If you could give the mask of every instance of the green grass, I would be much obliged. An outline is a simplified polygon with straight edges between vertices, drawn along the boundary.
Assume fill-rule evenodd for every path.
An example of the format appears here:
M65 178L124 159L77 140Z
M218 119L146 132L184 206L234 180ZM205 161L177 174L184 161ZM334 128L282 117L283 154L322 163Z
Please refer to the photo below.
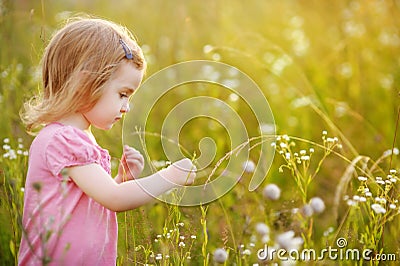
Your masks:
M263 185L252 193L247 190L251 173L247 173L227 195L203 207L179 207L156 202L119 215L119 265L149 264L164 265L215 265L213 253L217 248L224 248L229 255L225 264L250 265L257 262L257 250L264 247L265 236L257 233L256 224L265 223L270 229L268 245L273 246L279 234L291 230L305 242L301 247L320 250L329 246L336 248L336 240L341 237L346 239L348 248L371 249L380 254L394 253L399 258L398 182L381 184L378 177L390 180L389 174L399 182L394 170L400 171L398 154L390 155L387 151L398 146L397 128L400 39L400 1L277 1L199 1L120 1L112 4L108 1L19 1L1 0L0 5L0 111L0 141L4 146L0 150L0 265L15 265L21 230L21 218L24 180L27 168L27 157L23 154L33 138L25 133L18 114L23 102L39 90L38 66L43 48L53 32L68 16L83 12L110 19L134 31L149 63L147 77L167 66L184 61L198 59L218 60L236 67L247 74L258 84L268 100L274 115L279 137L274 162ZM215 137L220 158L232 149L223 139L228 136L222 127L207 127L207 121L200 120L201 130L193 123L183 128L180 140L187 152L199 154L197 141L205 136ZM157 132L168 109L187 97L205 94L224 100L228 99L230 92L210 85L185 95L171 93L153 114L147 131ZM108 149L116 163L122 151L121 125L117 125L109 132L95 131L99 144ZM240 100L229 105L241 115L253 137L257 124L249 108ZM322 197L326 207L323 213L306 216L303 207L314 196ZM263 188L270 183L278 184L282 195L276 202L263 197ZM327 259L314 265L378 265L380 261L337 261ZM147 147L154 160L165 160L159 140L155 138ZM310 158L296 159L302 149L309 155L310 148L315 149ZM257 162L258 151L256 147L249 155ZM380 204L386 212L379 214L374 204ZM16 152L15 160L7 156L11 148ZM280 145L284 135L288 135L287 146ZM336 138L334 147L327 142L328 138ZM381 265L396 265L396 262L381 262ZM366 187L372 196L365 196ZM328 135L321 139L324 129ZM121 145L114 145L117 139Z

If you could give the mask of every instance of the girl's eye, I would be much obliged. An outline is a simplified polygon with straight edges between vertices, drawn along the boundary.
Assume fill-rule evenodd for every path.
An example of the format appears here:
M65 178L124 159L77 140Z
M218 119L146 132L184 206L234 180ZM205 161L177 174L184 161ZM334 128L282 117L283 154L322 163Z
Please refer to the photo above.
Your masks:
M123 98L128 98L128 95L125 93L120 93L120 97Z

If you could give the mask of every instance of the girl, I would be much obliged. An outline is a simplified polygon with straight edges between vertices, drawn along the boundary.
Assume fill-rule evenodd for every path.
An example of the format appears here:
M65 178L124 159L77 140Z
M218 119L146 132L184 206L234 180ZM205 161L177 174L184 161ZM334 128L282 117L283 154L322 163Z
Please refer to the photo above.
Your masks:
M110 157L108 151L98 145L91 131L91 126L105 130L110 129L129 109L129 98L141 82L146 67L142 52L129 31L118 25L102 19L78 19L69 23L55 34L45 50L42 61L43 91L40 96L26 103L21 117L30 132L40 126L44 125L30 147L29 165L25 188L24 210L22 222L23 232L19 253L19 265L115 265L117 254L117 227L116 212L133 209L150 201L153 195L159 195L178 185L191 184L195 177L195 169L190 160L185 158L148 177L136 179L143 169L144 160L141 154L133 148L125 146L117 176L113 179L110 175Z

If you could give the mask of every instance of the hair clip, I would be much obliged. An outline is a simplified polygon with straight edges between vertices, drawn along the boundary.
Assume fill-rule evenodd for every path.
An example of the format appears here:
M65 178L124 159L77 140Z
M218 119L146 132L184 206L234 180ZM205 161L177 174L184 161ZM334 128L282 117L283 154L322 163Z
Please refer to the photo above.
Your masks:
M121 39L119 39L120 44L121 44L123 49L125 53L126 58L129 59L133 59L133 55L131 50L127 44Z

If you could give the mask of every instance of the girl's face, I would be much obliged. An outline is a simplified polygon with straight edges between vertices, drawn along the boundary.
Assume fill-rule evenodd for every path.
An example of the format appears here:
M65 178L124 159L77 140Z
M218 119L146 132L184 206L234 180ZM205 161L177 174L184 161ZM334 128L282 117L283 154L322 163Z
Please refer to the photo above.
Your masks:
M129 111L129 98L141 83L143 75L143 70L138 69L131 63L127 62L123 62L111 76L111 77L104 85L103 93L99 100L91 110L83 114L90 124L100 129L107 130L111 128L115 122L121 119L123 114Z

